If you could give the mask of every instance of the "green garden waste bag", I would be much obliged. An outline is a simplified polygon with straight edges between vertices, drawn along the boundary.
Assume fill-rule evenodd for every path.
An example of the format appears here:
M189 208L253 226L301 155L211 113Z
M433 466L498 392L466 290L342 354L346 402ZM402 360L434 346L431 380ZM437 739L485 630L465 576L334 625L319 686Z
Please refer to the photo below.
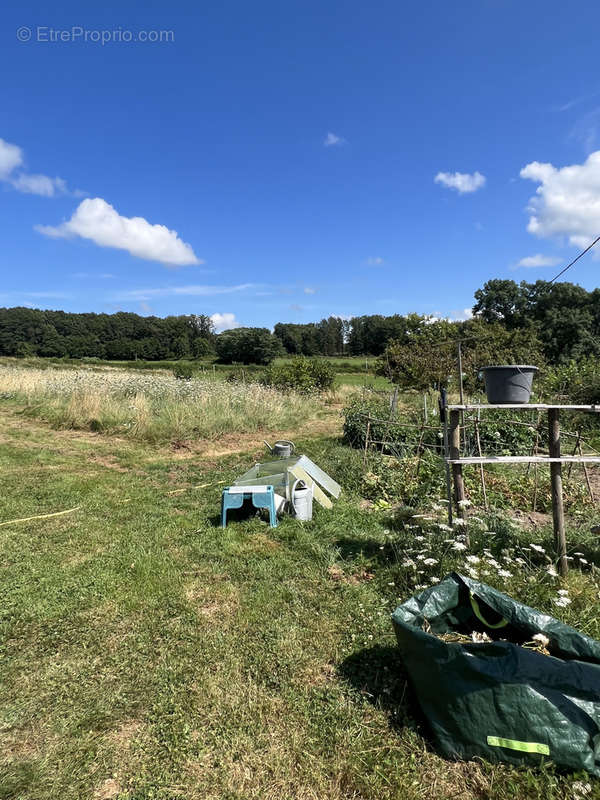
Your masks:
M430 727L434 741L442 755L452 759L472 759L476 757L531 766L550 760L569 770L585 770L600 777L600 643L551 617L522 604L483 583L452 573L438 584L413 597L395 610L392 618L400 652L420 705ZM548 637L548 654L521 646L540 633ZM481 643L470 642L473 632L486 634L494 641ZM451 638L456 634L465 634L470 640L456 642L439 639L439 634Z

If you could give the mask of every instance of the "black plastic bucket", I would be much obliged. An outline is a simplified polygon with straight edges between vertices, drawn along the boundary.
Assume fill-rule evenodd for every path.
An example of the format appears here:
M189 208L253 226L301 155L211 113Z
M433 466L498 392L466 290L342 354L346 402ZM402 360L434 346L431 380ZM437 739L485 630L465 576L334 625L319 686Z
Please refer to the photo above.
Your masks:
M537 367L530 365L502 365L500 366L488 366L481 368L483 372L488 403L493 404L527 404L530 398L534 373L537 371Z

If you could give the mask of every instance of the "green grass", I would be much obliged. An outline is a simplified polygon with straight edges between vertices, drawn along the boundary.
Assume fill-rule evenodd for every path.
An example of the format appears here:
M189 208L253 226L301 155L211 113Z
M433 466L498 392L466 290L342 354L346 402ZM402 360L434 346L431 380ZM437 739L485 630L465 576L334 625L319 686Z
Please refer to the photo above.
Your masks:
M168 374L143 374L122 370L99 373L81 369L68 371L52 369L17 368L0 366L0 394L5 400L22 409L22 413L48 421L56 427L101 431L153 442L182 441L241 433L282 430L298 424L299 420L307 422L316 418L321 410L315 399L291 393L285 395L271 388L254 384L213 382L200 379L179 380Z
M92 369L118 368L139 371L171 371L179 364L189 364L204 376L223 377L233 371L243 371L250 376L263 372L265 368L259 365L221 364L212 357L191 360L185 359L179 360L147 361L142 360L128 361L111 361L93 358L76 359L72 358L53 358L31 357L19 359L5 356L0 358L0 365L9 366L19 365L24 367L45 368L50 366L68 369L76 369L83 366ZM359 356L331 357L320 357L329 363L337 374L346 378L356 375L357 379L364 375L374 377L376 358ZM277 366L290 362L293 357L279 357L272 363ZM343 383L351 383L348 379Z
M258 452L215 460L184 457L134 441L51 430L38 421L24 420L3 406L0 466L3 478L0 522L82 505L73 515L0 526L0 798L43 800L119 797L123 800L219 799L224 800L410 800L418 798L572 798L573 779L548 768L538 771L475 763L451 763L437 757L429 744L394 646L389 614L409 589L409 577L398 570L398 548L406 535L388 515L359 507L361 456L329 439L302 440L297 444L342 483L346 491L330 512L317 508L314 521L303 526L287 518L274 530L255 518L235 520L224 531L217 526L221 486L252 463ZM565 617L595 635L598 627L592 580L574 571L571 586L581 595ZM550 611L550 594L540 596ZM527 599L537 599L534 584Z

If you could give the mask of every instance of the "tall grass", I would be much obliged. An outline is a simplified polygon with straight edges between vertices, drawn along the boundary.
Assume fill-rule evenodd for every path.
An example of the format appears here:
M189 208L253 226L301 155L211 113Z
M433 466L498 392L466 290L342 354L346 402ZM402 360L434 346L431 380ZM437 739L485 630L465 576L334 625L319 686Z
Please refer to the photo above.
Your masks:
M56 427L101 431L156 442L176 439L209 438L232 432L247 432L275 430L298 425L299 421L315 416L318 406L314 400L289 393L284 395L273 389L253 384L233 384L200 379L184 381L163 374L137 374L122 370L99 373L84 370L24 369L0 366L0 398L22 403L26 414L44 419Z

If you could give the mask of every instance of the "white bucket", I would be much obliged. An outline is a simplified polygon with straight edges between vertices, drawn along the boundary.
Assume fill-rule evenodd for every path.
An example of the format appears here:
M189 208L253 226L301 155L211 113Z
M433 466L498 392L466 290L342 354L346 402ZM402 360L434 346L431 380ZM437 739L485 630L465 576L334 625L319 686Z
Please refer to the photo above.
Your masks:
M298 489L298 484L302 482L298 480L292 485L291 496L291 502L293 515L297 520L304 521L308 521L312 520L313 492L312 487L303 486Z

